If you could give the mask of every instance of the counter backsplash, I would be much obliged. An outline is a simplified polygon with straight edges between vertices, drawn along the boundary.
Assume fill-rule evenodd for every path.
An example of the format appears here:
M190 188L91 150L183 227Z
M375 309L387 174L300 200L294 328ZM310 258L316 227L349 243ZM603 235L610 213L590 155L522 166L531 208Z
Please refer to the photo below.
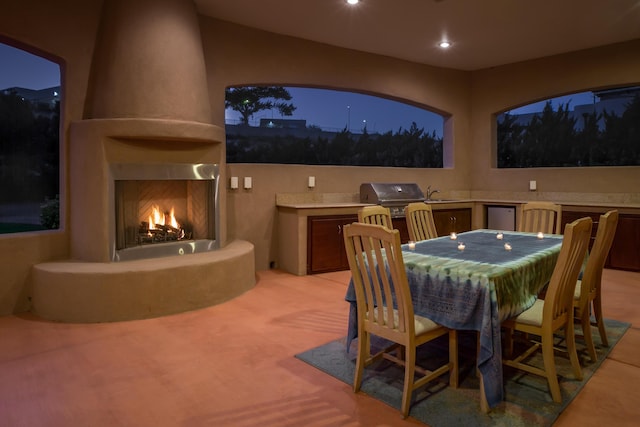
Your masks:
M325 203L329 204L342 203L359 203L359 193L276 193L276 205L303 204L320 204Z

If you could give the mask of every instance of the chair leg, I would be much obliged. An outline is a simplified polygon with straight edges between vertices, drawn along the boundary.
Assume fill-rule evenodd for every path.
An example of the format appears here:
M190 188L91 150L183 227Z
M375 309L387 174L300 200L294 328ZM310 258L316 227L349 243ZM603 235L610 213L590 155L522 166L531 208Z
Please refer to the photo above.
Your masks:
M557 376L555 364L555 358L553 344L553 336L542 336L542 352L545 371L551 395L553 400L558 403L562 403L562 399Z
M512 356L513 352L513 348L514 344L513 339L514 330L512 328L504 327L503 329L505 333L504 338L505 338L503 348L503 353L504 351L506 357L509 358Z
M355 371L353 387L354 392L358 392L360 389L364 367L369 356L370 349L369 342L369 334L363 331L359 331L358 342L358 348Z
M577 354L575 339L575 333L573 321L569 320L565 328L565 334L567 345L567 349L573 369L574 376L576 380L581 381L583 377L579 361Z
M397 358L403 360L405 360L405 346L399 345L396 351Z
M479 357L481 348L481 344L480 340L481 338L480 331L476 331L476 359L475 370L476 376L477 378L481 378L481 373L479 369L479 365L478 365L477 361Z
M580 317L583 336L591 361L594 362L597 360L597 357L592 335L590 318L588 310L584 310Z
M416 348L414 346L405 349L405 373L403 394L401 407L401 411L403 419L407 417L408 415L412 398L415 372L416 356Z
M489 413L491 409L489 406L486 395L486 393L484 385L484 379L481 373L480 374L478 370L479 376L480 402L480 406L482 414L483 413Z
M605 328L604 323L601 303L601 299L598 295L593 301L594 314L599 332L602 344L607 347L609 346Z
M457 330L453 329L449 331L449 364L450 386L457 389L459 382L459 367L458 344L458 334Z

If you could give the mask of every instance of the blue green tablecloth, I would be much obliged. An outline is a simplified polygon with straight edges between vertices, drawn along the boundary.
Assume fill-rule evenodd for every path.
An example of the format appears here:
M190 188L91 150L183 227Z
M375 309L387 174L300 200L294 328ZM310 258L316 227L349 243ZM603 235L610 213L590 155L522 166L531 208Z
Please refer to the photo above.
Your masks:
M503 320L521 313L533 304L539 292L549 280L555 266L562 242L562 236L546 235L541 240L533 233L503 232L503 240L496 239L497 230L476 230L460 234L456 240L445 237L418 242L414 250L410 250L407 245L403 245L403 255L414 306L415 314L427 317L440 324L454 329L479 331L480 343L478 365L483 377L488 404L492 407L503 401L500 325ZM357 334L356 298L352 283L350 283L345 299L351 303L348 338L348 344ZM509 252L503 247L508 242L512 248ZM460 242L465 244L464 250L457 249Z

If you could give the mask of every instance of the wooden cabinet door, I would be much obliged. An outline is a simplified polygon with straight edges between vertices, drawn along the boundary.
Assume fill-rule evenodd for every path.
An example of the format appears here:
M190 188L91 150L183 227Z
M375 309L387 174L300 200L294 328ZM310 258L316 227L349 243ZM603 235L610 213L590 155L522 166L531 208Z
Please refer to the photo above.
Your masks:
M620 214L615 236L609 254L605 263L606 268L620 269L625 270L640 271L640 216L636 215L630 215ZM572 222L577 219L585 217L591 217L594 222L593 224L590 248L595 240L599 219L601 214L596 212L587 212L563 211L562 216L562 229L564 230L565 225Z
M561 218L561 230L564 234L565 225L571 223L578 219L586 217L590 217L593 221L591 237L589 247L590 251L594 243L597 232L598 224L600 215L599 213L587 212L563 211Z
M407 222L405 217L393 217L392 220L393 227L399 231L400 235L401 243L407 243L409 240L409 236Z
M620 215L613 243L609 255L609 261L608 265L612 268L625 270L640 271L640 216L634 215Z
M325 272L344 270L349 268L345 250L342 229L346 225L357 221L357 216L353 215L335 215L333 216L312 216L308 218L307 261L307 274L315 274Z
M434 223L439 236L444 236L449 235L452 231L457 233L471 230L471 209L467 208L463 208L461 209L455 209L433 210Z

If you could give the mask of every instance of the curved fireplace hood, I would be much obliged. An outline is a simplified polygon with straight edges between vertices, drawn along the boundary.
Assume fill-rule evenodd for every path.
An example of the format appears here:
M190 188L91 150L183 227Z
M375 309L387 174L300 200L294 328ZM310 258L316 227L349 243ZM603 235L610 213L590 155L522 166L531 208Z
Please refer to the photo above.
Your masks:
M211 114L207 86L206 69L198 20L193 2L189 0L110 0L104 2L101 22L93 60L90 82L90 87L85 109L85 119L102 119L131 118L176 120L190 122L211 123Z

